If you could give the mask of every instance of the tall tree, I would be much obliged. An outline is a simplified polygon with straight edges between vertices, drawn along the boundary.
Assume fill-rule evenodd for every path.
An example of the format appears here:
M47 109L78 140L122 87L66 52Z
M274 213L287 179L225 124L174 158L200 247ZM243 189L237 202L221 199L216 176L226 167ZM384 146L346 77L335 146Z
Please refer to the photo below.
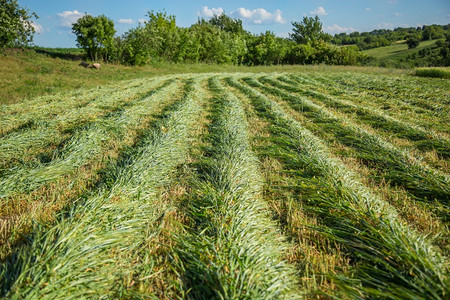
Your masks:
M31 12L27 9L19 6L16 0L0 0L0 51L5 48L10 47L24 46L32 42L33 36L35 30L30 19L34 17L39 18L36 14Z
M94 61L98 60L100 58L103 60L108 60L109 53L112 49L114 42L114 37L115 33L114 24L112 20L103 15L96 17L89 15L85 15L72 25L72 31L77 37L77 45L85 50L88 56Z
M304 17L302 22L292 22L293 28L293 33L289 34L291 40L295 41L299 44L313 44L317 42L324 41L330 41L331 36L323 32L322 25L318 16L315 16L315 18L311 17Z

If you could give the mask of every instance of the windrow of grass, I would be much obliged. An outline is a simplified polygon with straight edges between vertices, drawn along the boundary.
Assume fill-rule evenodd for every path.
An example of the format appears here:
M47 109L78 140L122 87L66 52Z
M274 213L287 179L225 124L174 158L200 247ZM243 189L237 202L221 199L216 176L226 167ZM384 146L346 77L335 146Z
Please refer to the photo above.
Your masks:
M350 298L375 298L382 297L394 299L442 299L448 296L450 292L448 286L449 274L445 259L426 237L419 235L401 222L396 211L385 202L375 196L359 182L357 176L349 171L339 160L332 158L331 154L321 141L292 117L286 114L280 106L258 91L240 83L231 77L226 82L248 96L258 113L272 125L271 131L277 138L279 144L292 152L288 159L302 180L298 185L299 192L306 189L314 190L304 202L308 209L316 215L322 224L317 229L329 238L341 243L352 258L350 272L337 275L331 275L342 291Z
M130 126L127 112L133 109L133 105L145 105L148 97L160 89L158 89L145 93L142 98L134 99L135 101L129 109L125 108L123 101L132 101L127 99L127 95L122 96L111 96L112 99L116 100L122 108L115 113L110 114L105 118L99 120L82 127L74 133L64 146L54 151L52 155L52 159L48 162L44 162L38 161L34 163L15 166L6 172L5 176L0 179L0 198L5 198L15 193L28 192L38 188L45 183L54 181L62 176L69 174L89 162L94 157L98 157L103 152L105 143L117 136L118 132L126 130L127 126ZM11 142L11 157L14 153L15 143L20 145L21 139L18 138L19 142ZM140 122L135 117L134 122ZM32 140L42 141L38 138ZM49 141L52 139L50 134Z
M84 90L79 89L75 91L67 93L61 93L51 96L44 96L14 104L8 105L2 105L0 108L0 136L25 128L38 127L40 122L47 122L58 116L79 111L83 109L87 106L100 107L105 106L112 97L105 98L104 95L111 95L115 93L126 95L128 91L135 93L137 89L148 86L153 82L146 79L125 81L112 86L105 86L94 89Z
M441 112L437 112L424 109L418 106L400 101L393 96L389 96L389 90L376 96L368 93L367 90L357 89L357 87L341 85L331 80L326 76L316 74L313 76L301 76L297 74L290 74L286 76L293 84L300 84L308 90L319 91L326 94L330 94L348 100L353 103L357 103L361 106L382 111L392 117L415 125L419 125L427 130L439 131L437 133L441 135L444 134L448 139L449 129L443 125L442 119L448 118L445 113L448 109ZM446 98L445 93L439 90L439 84L437 87L435 82L429 82L429 84L421 83L412 86L411 89L415 89L419 86L420 87L428 86L432 87L437 99ZM419 90L413 95L409 96L413 98L420 94ZM400 84L406 84L403 80Z
M337 109L351 119L355 118L365 124L367 124L376 129L381 130L385 133L391 135L411 141L416 148L422 151L429 151L434 150L440 156L445 159L450 158L450 141L419 127L400 121L392 117L386 115L381 112L366 108L322 93L303 88L301 86L290 84L281 84L284 82L282 77L278 77L278 81L264 77L260 78L261 83L269 84L286 91L296 93L311 99L317 100L326 105Z
M342 89L350 89L350 90L364 93L385 99L395 103L401 102L416 108L420 107L433 113L445 117L445 113L449 109L445 107L449 104L448 85L445 79L441 82L424 78L412 77L399 77L382 75L376 76L361 74L357 75L351 74L331 74L320 79L330 84L338 85Z
M320 222L314 215L308 212L303 202L309 199L309 194L315 194L317 190L314 186L303 181L298 166L293 163L291 149L284 146L285 138L277 136L277 132L272 132L273 126L259 113L254 109L249 98L236 89L228 86L229 90L236 95L243 104L250 128L251 145L260 162L261 172L264 178L263 197L268 206L272 216L290 241L287 253L287 260L295 265L300 283L300 288L305 299L314 299L321 298L325 295L332 295L336 298L343 298L343 294L337 288L330 275L339 272L344 272L349 269L349 255L343 251L341 245L317 231L317 227Z
M375 181L385 180L395 186L400 186L404 188L416 199L435 205L441 217L445 220L448 216L448 200L450 196L450 180L448 176L417 161L406 152L402 151L375 135L353 124L347 119L335 115L324 107L315 104L307 99L287 93L277 88L266 86L254 79L248 77L243 80L252 87L260 89L269 94L276 95L287 101L295 110L300 112L314 122L314 130L321 136L330 140L335 140L348 147L355 149L354 155L370 168L378 170L374 177Z
M262 178L259 171L257 159L250 149L247 124L244 113L238 99L229 94L220 84L217 77L211 77L209 81L210 88L214 95L211 115L212 121L208 139L210 143L209 156L204 158L198 169L197 179L194 183L193 195L187 204L186 210L192 224L188 234L179 235L176 247L175 267L180 277L180 284L184 297L191 299L253 299L296 298L294 269L282 260L286 245L275 226L267 214L267 208L261 197Z
M99 177L107 166L116 162L120 153L124 151L138 141L155 114L159 113L163 107L168 105L177 99L175 93L179 88L181 83L161 84L143 98L136 99L132 104L110 116L75 133L70 142L58 152L54 159L46 163L28 166L19 166L6 177L0 178L0 189L4 194L0 211L0 258L3 258L11 252L13 247L27 232L34 221L50 221L56 218L54 214L68 203L73 201L88 189Z
M139 280L139 275L152 267L152 260L141 261L141 248L146 241L159 232L159 221L168 208L159 202L158 190L174 180L173 175L177 166L185 160L188 150L187 136L191 126L199 112L197 92L198 81L192 81L186 85L184 97L175 103L165 118L155 124L138 146L119 162L116 168L111 168L100 189L81 200L66 213L62 215L59 223L48 231L42 233L38 231L30 244L19 251L9 260L1 266L0 279L2 293L10 298L33 299L52 299L107 298L129 298L138 297L138 291L132 288ZM152 295L140 295L145 298Z
M145 98L156 90L161 83L162 79L159 80L149 81L119 92L115 91L107 92L99 96L96 100L85 106L70 110L52 119L48 119L34 120L34 126L17 131L0 138L0 173L7 173L9 168L13 166L18 166L24 163L38 163L42 160L47 160L51 159L52 153L56 148L62 148L61 145L68 142L74 133L84 130L92 124L98 123L117 114L127 106L132 105L140 99ZM166 85L171 81L166 81ZM82 98L79 102L83 102Z

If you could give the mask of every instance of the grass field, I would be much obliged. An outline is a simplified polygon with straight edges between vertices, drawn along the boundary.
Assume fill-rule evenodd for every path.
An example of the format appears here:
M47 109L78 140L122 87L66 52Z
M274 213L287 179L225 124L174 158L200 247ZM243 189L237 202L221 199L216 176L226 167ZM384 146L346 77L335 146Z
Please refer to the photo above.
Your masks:
M436 42L436 40L430 40L426 41L421 41L418 47L412 49L408 49L406 42L399 42L389 46L375 48L362 51L366 55L374 57L378 59L389 58L395 59L405 57L412 53L417 52L421 49L434 45Z
M220 73L207 73L209 66L190 68L182 65L175 75L176 67L157 77L157 70L124 68L123 77L110 80L114 66L106 66L102 77L80 89L65 87L54 93L39 89L21 101L11 98L0 109L0 297L19 299L98 298L226 299L333 298L445 299L450 295L448 254L450 181L449 176L450 141L448 80L416 77L400 71L389 74L388 70L349 68L295 68L251 69L223 66ZM90 78L92 70L82 69L78 78ZM74 69L76 62L64 61Z

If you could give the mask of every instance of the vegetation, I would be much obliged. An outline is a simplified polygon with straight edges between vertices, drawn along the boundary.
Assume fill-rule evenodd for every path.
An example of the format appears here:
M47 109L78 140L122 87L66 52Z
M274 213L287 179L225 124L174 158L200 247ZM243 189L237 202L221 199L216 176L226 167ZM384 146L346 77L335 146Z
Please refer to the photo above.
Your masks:
M110 60L113 44L115 32L114 26L114 22L103 15L96 17L89 15L85 15L79 19L72 26L72 31L76 36L77 45L85 50L89 58L93 61L101 60L106 61Z
M44 298L108 296L114 298L166 297L203 298L280 298L315 297L412 299L416 298L445 299L448 295L448 181L449 134L446 80L384 73L379 70L349 73L347 68L303 68L301 72L286 73L178 74L122 81L90 90L79 90L40 97L2 106L0 153L0 237L1 241L0 294L7 298Z
M415 70L415 76L426 77L441 78L450 79L450 70L447 68L423 68Z
M28 9L19 6L17 0L0 0L0 51L2 51L6 48L26 46L32 41L35 30L31 19L39 17L35 13L31 13Z

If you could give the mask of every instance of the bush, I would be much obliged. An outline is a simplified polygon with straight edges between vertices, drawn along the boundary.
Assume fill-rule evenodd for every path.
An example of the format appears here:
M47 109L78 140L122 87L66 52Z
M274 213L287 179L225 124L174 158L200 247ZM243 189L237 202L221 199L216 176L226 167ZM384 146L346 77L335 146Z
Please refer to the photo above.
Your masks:
M437 68L424 68L420 69L416 69L415 74L416 76L425 77L439 78L450 79L450 71L449 69Z
M417 38L413 37L406 39L406 44L407 44L409 49L415 48L419 46L420 42L421 41Z

